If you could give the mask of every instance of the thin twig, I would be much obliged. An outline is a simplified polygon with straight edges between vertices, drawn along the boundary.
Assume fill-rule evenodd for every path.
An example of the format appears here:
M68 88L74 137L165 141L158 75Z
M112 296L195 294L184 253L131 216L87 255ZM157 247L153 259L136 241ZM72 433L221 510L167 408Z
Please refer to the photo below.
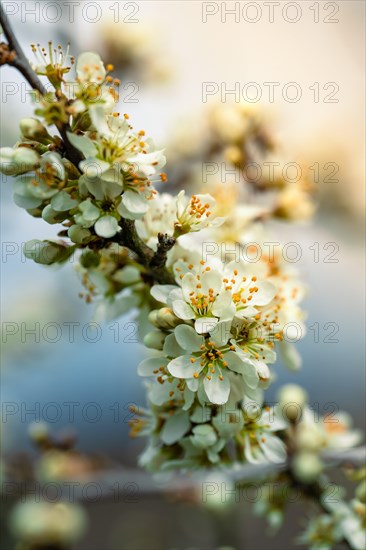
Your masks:
M175 238L163 233L158 233L158 243L157 250L152 259L150 263L150 267L161 267L165 265L167 258L167 253L172 249L176 242Z
M159 479L148 473L140 470L123 468L98 472L78 478L72 478L75 485L74 496L76 500L84 500L86 492L85 488L91 483L97 483L101 490L101 498L110 498L116 495L116 488L122 489L128 485L136 487L139 493L143 494L167 492L171 493L188 490L197 490L204 483L213 483L218 479L222 480L226 479L230 482L237 483L245 483L255 480L259 482L271 475L282 472L288 472L290 468L290 461L282 464L269 463L265 464L245 464L231 468L212 470L202 470L185 475L181 474L175 474L165 479ZM327 451L321 455L327 468L331 468L336 464L353 464L361 467L365 462L366 446L354 449L338 450ZM3 492L10 496L15 495L25 489L25 482L8 481L2 484ZM70 489L65 479L64 483L60 480L60 490L64 498L68 497Z
M118 236L118 243L130 249L136 254L140 264L147 268L147 270L151 273L152 279L161 284L174 284L175 282L174 278L170 271L165 267L166 255L165 260L160 262L160 265L154 265L153 261L156 256L153 250L144 243L138 235L136 229L134 220L123 219L119 222L122 230Z

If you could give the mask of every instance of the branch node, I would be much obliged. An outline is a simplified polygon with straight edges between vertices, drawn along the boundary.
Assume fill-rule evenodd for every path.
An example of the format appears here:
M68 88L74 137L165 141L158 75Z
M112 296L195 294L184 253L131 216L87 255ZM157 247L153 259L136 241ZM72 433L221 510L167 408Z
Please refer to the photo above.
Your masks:
M167 258L167 253L172 249L176 242L176 238L166 235L168 234L158 233L158 243L157 250L152 258L150 263L150 267L162 267L165 265Z

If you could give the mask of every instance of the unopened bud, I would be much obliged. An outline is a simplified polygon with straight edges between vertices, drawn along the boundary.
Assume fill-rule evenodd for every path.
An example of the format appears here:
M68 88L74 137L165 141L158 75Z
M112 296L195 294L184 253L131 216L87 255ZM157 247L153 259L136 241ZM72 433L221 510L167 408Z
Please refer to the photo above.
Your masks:
M169 307L165 307L158 310L157 317L157 327L164 329L172 329L182 323L182 320L177 317Z
M299 386L295 384L287 384L280 389L278 393L278 399L279 405L282 410L284 415L291 421L300 420L302 414L301 414L308 400L308 396L305 390L304 390Z
M6 147L0 149L0 171L7 175L15 176L30 171L39 165L40 157L36 151L28 147L24 147L12 148Z
M32 422L29 427L28 432L31 439L37 443L42 442L47 440L49 435L49 430L47 424L43 422Z
M296 456L293 462L293 472L296 478L303 483L311 483L320 475L323 470L323 465L318 455L314 453L308 452L302 452Z
M156 330L158 331L152 331L146 334L143 340L144 345L149 348L158 350L162 350L164 345L165 337L166 336L163 332Z
M313 216L315 211L314 203L311 200L309 195L300 189L296 188L286 188L278 195L277 204L273 213L275 217L292 221L302 221L307 220Z
M27 139L37 141L43 143L48 143L52 142L52 139L45 128L40 121L34 118L25 118L20 121L20 129L23 136Z
M301 449L309 451L317 451L321 449L324 445L324 435L318 424L313 422L300 422L297 427L297 431L296 435L297 445Z
M158 310L152 310L149 314L148 316L148 320L152 325L157 327L157 318Z
M243 160L243 154L240 148L236 146L230 146L226 148L224 152L225 160L230 163L235 165L240 164Z
M12 510L10 518L10 528L16 538L26 543L27 547L31 544L32 547L62 547L69 546L83 535L86 529L87 519L85 512L79 505L65 502L50 503L45 501L38 502L29 500L28 502L19 502Z
M358 500L365 504L366 504L366 480L363 480L358 486L355 493Z

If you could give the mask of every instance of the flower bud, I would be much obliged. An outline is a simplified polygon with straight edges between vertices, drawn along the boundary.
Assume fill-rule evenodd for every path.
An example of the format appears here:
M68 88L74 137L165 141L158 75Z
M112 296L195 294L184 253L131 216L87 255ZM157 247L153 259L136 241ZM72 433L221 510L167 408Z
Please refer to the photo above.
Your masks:
M237 490L233 481L228 477L220 473L216 473L210 475L203 479L202 484L200 487L200 491L196 494L197 498L209 509L219 512L224 511L235 503L236 495Z
M183 322L182 321L182 320L177 317L170 308L166 307L159 309L157 316L157 320L159 327L165 329L174 328Z
M317 423L301 422L297 427L297 435L296 433L297 445L298 447L304 450L311 451L317 451L324 446L324 435L322 431Z
M254 401L252 401L245 404L244 409L247 419L254 422L260 418L262 414L262 407L257 403Z
M56 263L64 263L74 253L74 246L69 246L61 242L43 241L35 239L25 243L23 246L23 252L25 257L32 260L36 263L46 265L50 265Z
M358 500L366 504L366 480L363 480L358 486L356 489L355 494Z
M37 141L45 144L52 142L52 138L47 131L40 121L34 118L25 118L20 121L20 129L23 136L27 139Z
M225 160L230 163L235 165L240 164L243 160L243 154L240 148L235 145L236 146L230 146L226 148L224 152Z
M149 348L158 350L162 350L164 345L165 337L166 336L163 332L156 330L158 331L152 331L146 334L143 340L144 345Z
M152 310L149 314L148 316L148 320L152 325L157 327L157 318L158 310Z
M291 221L302 221L307 220L312 217L315 211L315 207L308 194L300 189L287 187L279 194L276 207L274 211L274 216L278 218L285 219Z
M85 531L87 520L84 510L79 505L63 502L53 503L43 502L30 502L20 503L16 505L12 512L10 520L10 528L16 538L26 542L28 548L28 545L51 546L64 546L69 545L81 537Z
M14 148L5 147L0 149L0 171L7 175L15 176L32 170L39 165L40 157L36 151L28 147L22 147Z
M148 317L150 323L156 327L165 330L169 329L173 329L180 324L182 324L183 321L176 316L170 308L165 307L158 310L151 311Z
M308 400L308 396L305 390L304 390L299 386L295 384L287 384L280 389L278 393L278 401L283 414L291 421L300 420L303 409L306 404Z
M314 481L321 473L323 469L323 465L318 455L310 452L304 451L297 455L294 460L293 465L293 472L295 476L300 482L305 483L310 483Z
M48 427L46 423L42 422L32 422L29 427L28 432L30 437L33 441L37 443L45 441L48 439L49 433Z

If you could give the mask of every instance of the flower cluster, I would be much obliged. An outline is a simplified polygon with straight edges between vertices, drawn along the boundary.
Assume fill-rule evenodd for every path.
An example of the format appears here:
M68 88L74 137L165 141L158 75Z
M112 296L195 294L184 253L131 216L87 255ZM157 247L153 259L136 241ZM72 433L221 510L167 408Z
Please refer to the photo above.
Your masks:
M0 148L0 170L13 178L15 203L33 216L58 227L58 240L30 241L24 247L25 256L45 265L65 262L79 250L77 268L86 291L81 295L89 302L97 300L96 319L114 319L133 309L139 311L140 333L149 354L138 366L138 374L146 379L148 409L134 408L135 417L131 422L131 436L148 436L148 445L140 459L141 465L154 472L229 467L248 462L259 465L282 464L281 478L319 498L324 513L312 521L300 540L313 549L325 549L345 539L354 550L362 550L366 524L365 471L350 473L360 483L351 502L339 499L336 506L326 501L323 452L357 445L361 436L344 413L317 419L307 404L306 392L292 385L282 388L277 406L268 406L264 393L275 378L274 365L278 353L286 367L296 370L302 364L293 342L305 335L304 316L300 303L306 291L295 269L287 264L281 247L263 254L270 239L264 224L270 217L292 221L308 219L315 209L311 199L313 189L305 176L292 186L277 171L269 179L252 177L248 172L238 181L217 185L212 181L199 182L199 193L188 196L181 189L176 195L158 192L155 185L166 181L164 151L156 149L143 130L134 131L127 114L117 112L119 80L111 76L113 65L104 66L98 54L86 52L76 59L50 44L48 50L32 44L36 60L33 71L51 84L51 91L38 84L34 118L23 119L20 124L21 137L16 146ZM223 159L242 172L254 158L271 159L278 148L266 130L261 112L242 104L210 107L203 136L192 138L196 128L193 124L186 140L180 135L174 157L191 163L183 178L176 170L178 188L189 175L189 186L197 177L197 155L216 164ZM74 541L84 529L85 518L76 506L25 503L15 511L13 522L21 538L38 545L50 538L58 543ZM49 479L86 467L83 457L67 456L58 449L41 461L40 476ZM286 501L281 496L271 501L261 500L256 511L268 516L273 528L280 525ZM73 514L75 520L65 532L57 526L66 518L68 523ZM36 534L30 522L31 515L40 523ZM267 202L257 199L258 192L267 192ZM60 136L49 133L54 125Z
M75 61L61 50L48 51L33 46L37 59L36 72L47 77L54 89L37 101L35 112L41 119L30 118L20 121L21 138L14 148L4 148L0 150L1 170L9 175L18 176L14 186L14 201L35 217L41 217L49 224L63 224L64 229L59 236L68 236L72 242L82 248L87 245L100 248L101 239L119 239L121 219L139 219L146 213L155 194L154 183L167 179L160 171L166 162L163 152L156 150L151 140L145 137L145 131L135 132L130 124L128 114L121 116L115 110L118 97L117 88L120 82L109 75L112 66L105 67L98 55L93 53L82 53L76 63L76 79L65 81L65 76L70 72ZM67 140L83 160L75 164L70 161L65 153L65 147L59 137L50 135L46 127L53 124L66 128Z
M167 471L181 469L188 471L203 468L231 467L234 463L251 462L256 464L281 463L286 460L286 448L278 433L283 433L287 424L277 408L260 407L252 402L238 402L241 393L239 387L236 393L225 406L215 406L204 402L200 397L194 397L188 392L179 397L180 388L173 382L170 398L175 405L164 403L165 392L151 386L149 388L149 397L153 403L150 409L137 409L135 418L130 421L132 436L149 436L149 444L140 458L140 464L152 471ZM139 371L146 372L144 365ZM160 376L164 377L163 369Z
M220 253L220 243L229 242L230 223L234 219L246 220L234 241L243 247L258 228L258 207L240 204L240 199L223 201L215 189L217 200L208 192L187 197L183 189L175 196L157 191L153 184L167 179L160 171L166 158L142 132L134 132L128 117L115 111L119 82L111 76L112 66L105 67L98 55L90 52L81 54L76 61L60 48L55 51L33 46L37 61L35 71L50 82L53 89L38 99L35 112L39 116L21 121L21 138L14 148L1 149L2 170L16 178L14 184L15 202L34 216L61 227L58 236L66 240L28 242L25 247L26 256L46 265L65 262L76 251L80 250L77 268L86 291L83 295L88 302L99 299L96 317L112 319L135 307L140 313L141 331L146 348L156 350L138 366L139 375L148 378L148 399L152 409L152 419L166 415L166 422L158 422L159 429L164 426L161 440L164 445L179 445L186 458L199 449L199 462L221 463L228 454L227 447L234 439L239 450L238 460L256 462L286 460L285 446L275 432L284 428L281 423L267 423L263 392L273 380L272 368L278 349L290 367L298 368L299 360L287 337L286 326L298 322L303 333L302 314L299 304L304 292L297 275L277 256L254 262ZM258 132L262 123L242 108L240 130L235 143L245 134ZM216 139L230 140L221 126L219 113L213 113L212 122ZM232 407L239 422L222 421L222 408ZM259 408L260 418L254 421L244 407L253 402ZM216 242L215 252L204 258L202 244L208 241ZM163 253L160 248L161 235L166 235L171 244ZM55 124L63 138L50 134L46 127ZM204 422L197 420L201 408L211 413ZM66 80L75 67L75 80ZM164 448L164 456L171 452Z

